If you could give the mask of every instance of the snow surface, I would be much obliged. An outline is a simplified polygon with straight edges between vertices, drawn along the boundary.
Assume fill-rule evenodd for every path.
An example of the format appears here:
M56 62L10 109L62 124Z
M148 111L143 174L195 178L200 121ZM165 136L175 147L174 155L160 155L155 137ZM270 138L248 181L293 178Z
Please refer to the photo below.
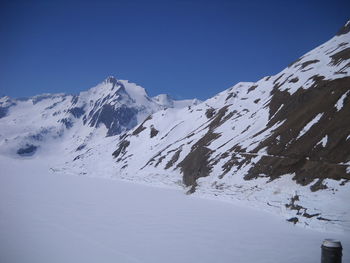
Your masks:
M323 144L322 145L322 147L325 147L327 144L328 140L328 136L326 134L326 137L325 135L319 143Z
M344 101L350 92L349 91L345 93L341 96L341 97L337 102L335 106L336 106L337 110L338 111L342 109L344 105Z
M306 124L302 130L300 132L297 138L298 140L301 137L310 130L310 128L320 120L323 115L323 113L320 113L314 117L310 122Z
M324 238L335 238L341 240L343 247L343 262L350 261L350 235L321 232L294 226L272 214L255 210L241 205L202 199L184 194L179 188L158 188L115 180L100 179L83 176L68 176L63 173L49 171L51 166L56 161L55 156L46 154L46 159L42 157L21 160L0 156L0 163L2 170L0 176L0 262L54 263L87 262L141 262L145 263L170 262L250 262L279 262L283 263L302 262L320 262L320 245Z

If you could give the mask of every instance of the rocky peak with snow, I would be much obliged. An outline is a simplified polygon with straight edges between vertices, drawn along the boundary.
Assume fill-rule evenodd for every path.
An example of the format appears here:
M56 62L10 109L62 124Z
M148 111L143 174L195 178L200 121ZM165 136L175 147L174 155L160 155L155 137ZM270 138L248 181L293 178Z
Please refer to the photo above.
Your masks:
M111 76L96 86L86 91L81 92L77 95L57 94L44 94L25 99L14 99L7 97L0 98L0 126L5 128L1 129L0 134L0 142L2 146L2 151L13 154L18 153L32 154L38 149L52 139L56 140L63 137L66 133L76 138L84 137L88 137L92 134L101 133L102 138L105 136L114 136L127 131L143 121L149 115L164 108L166 106L154 99L149 97L145 89L137 85L126 80L119 80ZM183 104L182 106L192 105L193 101L173 101L173 104ZM96 130L103 130L102 133Z
M107 77L104 81L104 83L109 84L107 83L115 84L119 81L113 76L111 76Z

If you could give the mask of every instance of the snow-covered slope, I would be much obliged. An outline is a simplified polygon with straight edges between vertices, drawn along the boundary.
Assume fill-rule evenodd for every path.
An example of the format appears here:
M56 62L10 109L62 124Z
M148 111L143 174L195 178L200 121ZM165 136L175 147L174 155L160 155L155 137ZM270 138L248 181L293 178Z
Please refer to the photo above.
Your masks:
M118 80L113 77L109 77L99 85L77 95L55 94L45 94L26 99L12 99L8 97L0 98L0 152L12 156L17 154L23 156L34 155L37 151L53 147L51 143L65 143L68 150L82 150L90 142L103 140L103 138L117 135L134 127L145 119L150 114L169 106L168 104L163 105L162 101L150 98L142 87L124 80ZM169 100L169 104L187 106L200 103L196 100L178 101Z
M243 263L269 263L273 262L288 263L304 262L313 263L320 262L320 246L323 239L330 236L341 240L343 247L343 262L350 262L350 236L346 233L327 233L305 229L297 228L273 215L242 206L238 203L232 204L203 199L184 195L181 189L158 188L115 180L101 180L93 178L69 176L64 173L49 173L49 164L56 161L55 155L48 155L42 158L37 156L20 161L0 155L0 214L0 262L5 263L98 263L165 263L193 262L210 263L218 261L222 263L238 262Z
M261 208L284 214L289 221L299 224L350 230L350 207L347 202L350 197L350 110L350 36L348 23L335 37L301 57L278 74L264 78L255 83L240 83L208 100L198 105L180 109L169 108L155 113L133 130L122 136L121 140L113 154L116 162L115 176L131 180L170 184L183 184L188 187L189 192L227 200L240 199Z

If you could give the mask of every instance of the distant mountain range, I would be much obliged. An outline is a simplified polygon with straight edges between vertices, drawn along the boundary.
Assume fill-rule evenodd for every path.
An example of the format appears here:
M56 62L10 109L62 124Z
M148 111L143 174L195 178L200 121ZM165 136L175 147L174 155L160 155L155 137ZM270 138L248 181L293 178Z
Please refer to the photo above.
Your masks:
M14 99L7 97L0 98L0 117L2 127L4 127L0 133L2 141L2 151L8 154L31 155L50 139L58 139L71 130L75 130L76 134L94 133L96 129L102 128L105 129L105 136L114 136L130 130L151 114L157 111L170 107L174 108L197 104L201 101L195 100L187 100L177 101L164 94L151 98L142 87L124 80L118 80L113 77L109 77L97 86L77 95L57 94L44 94L25 99Z
M127 180L174 187L180 185L186 187L186 192L211 198L233 201L238 200L261 209L281 214L290 222L318 228L350 229L350 207L348 203L350 194L350 21L333 38L298 59L278 74L266 77L254 83L240 83L203 102L197 100L175 101L165 94L150 98L144 89L135 84L109 77L101 84L79 95L49 94L21 100L4 97L0 99L0 154L27 157L55 151L61 164L55 164L51 171L62 170L74 174L120 178Z

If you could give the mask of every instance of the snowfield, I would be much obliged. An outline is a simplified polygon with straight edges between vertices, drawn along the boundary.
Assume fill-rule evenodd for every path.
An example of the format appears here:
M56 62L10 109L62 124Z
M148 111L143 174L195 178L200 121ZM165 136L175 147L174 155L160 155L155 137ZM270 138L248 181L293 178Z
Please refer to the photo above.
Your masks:
M191 195L184 195L182 189L153 187L117 180L112 180L82 176L73 176L50 171L51 165L56 161L54 155L47 155L22 160L0 156L1 173L0 180L0 262L13 263L25 263L113 262L238 262L242 263L247 262L320 262L321 242L326 238L336 238L342 241L343 249L343 262L350 262L350 233L341 233L321 232L292 225L279 216L236 204L204 199Z

